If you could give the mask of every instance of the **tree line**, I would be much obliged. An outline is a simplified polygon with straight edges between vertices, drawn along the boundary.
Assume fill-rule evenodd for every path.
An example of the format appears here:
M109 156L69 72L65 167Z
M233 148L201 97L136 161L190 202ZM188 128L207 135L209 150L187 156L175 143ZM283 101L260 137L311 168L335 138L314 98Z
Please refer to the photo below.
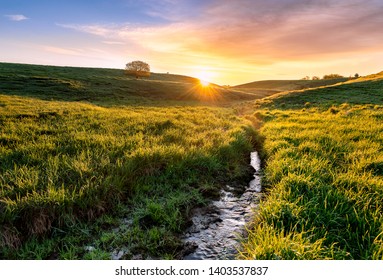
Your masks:
M314 76L311 78L308 76L303 77L302 80L327 80L332 79L347 78L342 75L338 74L326 74L321 78L317 76ZM355 78L359 78L360 76L357 72L353 77L351 76L349 77L350 79Z

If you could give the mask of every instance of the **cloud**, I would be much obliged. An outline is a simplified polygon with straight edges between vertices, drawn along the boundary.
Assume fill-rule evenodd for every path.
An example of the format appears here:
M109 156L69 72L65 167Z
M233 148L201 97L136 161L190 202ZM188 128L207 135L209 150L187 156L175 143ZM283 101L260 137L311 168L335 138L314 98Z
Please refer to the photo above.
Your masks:
M212 54L220 56L238 56L261 63L278 58L285 59L297 59L326 54L356 51L360 49L377 48L383 44L383 34L379 30L379 26L383 26L383 5L378 1L369 0L365 1L355 0L348 1L342 0L337 1L321 0L317 1L305 0L288 0L284 1L270 0L239 0L235 1L223 0L213 0L198 9L199 13L195 15L187 9L188 5L182 5L186 9L177 8L177 16L172 13L167 17L175 19L174 21L156 25L129 24L119 25L100 25L96 24L82 25L60 25L60 26L118 41L124 40L133 42L155 51L164 52L186 52L202 55ZM167 8L173 1L165 1L162 5L164 9L164 17L168 16ZM153 6L147 13L160 14L160 6Z
M330 1L290 0L285 1L267 0L248 0L228 1L214 1L205 12L207 19L201 27L205 35L207 45L200 47L214 48L214 52L220 52L229 55L238 55L242 53L254 58L258 57L274 59L303 59L344 52L352 52L372 48L376 49L383 44L383 35L377 27L383 25L383 6L381 1L371 1L349 0Z
M48 45L44 45L40 47L45 51L53 53L62 55L81 56L85 53L83 50L79 49L69 48L65 48L53 46Z
M125 42L117 41L102 41L103 44L112 45L125 45Z
M63 28L72 29L78 31L95 35L103 37L108 37L108 36L115 27L116 29L116 25L104 25L106 26L101 25L97 25L91 24L87 25L71 24L64 24L56 23L56 25Z
M231 65L240 65L241 69L248 72L277 65L296 62L298 66L316 63L320 64L324 60L333 61L351 57L359 57L358 54L380 52L383 44L383 34L378 27L383 26L383 2L379 0L284 0L235 0L178 1L176 6L173 0L157 1L148 0L146 14L166 20L146 24L141 22L117 24L63 24L59 26L102 37L103 42L124 42L129 50L145 50L155 60L161 58L169 63L209 65L215 69L230 71Z
M19 14L14 14L16 15L5 15L5 18L6 16L9 20L14 21L19 21L28 20L29 18L23 15Z

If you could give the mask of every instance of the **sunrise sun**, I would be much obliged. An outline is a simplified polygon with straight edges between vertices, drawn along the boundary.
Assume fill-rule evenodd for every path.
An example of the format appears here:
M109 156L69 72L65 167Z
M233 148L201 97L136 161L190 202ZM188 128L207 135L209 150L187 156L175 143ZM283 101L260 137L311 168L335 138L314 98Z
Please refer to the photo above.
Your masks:
M204 87L206 87L210 85L210 83L211 79L215 76L214 73L208 70L204 69L199 69L198 72L195 73L194 76L199 79L199 83Z
M202 86L205 87L209 86L210 84L208 81L201 79L199 81Z

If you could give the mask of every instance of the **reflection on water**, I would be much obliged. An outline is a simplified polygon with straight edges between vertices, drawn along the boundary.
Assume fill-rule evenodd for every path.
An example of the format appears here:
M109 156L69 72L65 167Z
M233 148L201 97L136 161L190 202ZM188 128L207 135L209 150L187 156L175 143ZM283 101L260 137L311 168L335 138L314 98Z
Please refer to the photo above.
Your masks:
M252 210L256 207L260 197L261 185L261 176L260 172L261 168L260 159L257 152L253 152L250 157L251 159L250 164L255 170L254 179L250 182L248 187L242 195L238 196L234 195L234 189L229 186L224 190L221 191L221 196L220 200L214 202L209 206L195 210L192 220L193 224L187 231L183 239L186 245L194 245L196 248L194 252L185 256L184 259L233 259L237 251L236 249L239 245L238 240L245 232L245 224L250 221L252 214Z

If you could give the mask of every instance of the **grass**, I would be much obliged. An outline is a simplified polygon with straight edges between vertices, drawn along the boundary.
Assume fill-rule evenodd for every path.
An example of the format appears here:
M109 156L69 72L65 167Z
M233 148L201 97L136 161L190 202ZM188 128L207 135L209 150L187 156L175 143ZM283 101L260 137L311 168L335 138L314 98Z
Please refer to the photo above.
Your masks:
M10 95L23 96L37 98L44 100L69 101L77 101L90 103L104 107L138 105L165 106L176 105L180 102L184 105L199 105L203 104L208 105L216 104L221 105L239 101L257 99L253 94L228 89L213 84L208 87L203 87L198 79L180 75L152 73L150 77L139 79L125 75L124 70L112 69L62 67L31 65L0 63L0 92L4 92Z
M332 85L348 81L348 78L340 78L336 79L316 80L269 80L259 81L238 85L233 87L233 89L252 93L256 95L261 98L273 95L277 93L282 92L297 90L302 90L311 88L315 88Z
M284 94L260 101L255 105L256 111L253 116L264 121L260 133L264 137L263 156L266 162L263 184L268 195L261 204L239 257L245 259L383 259L383 217L382 213L383 189L383 80L375 75L374 79L364 78L340 85Z
M134 80L120 76L118 70L68 68L2 64L0 74L1 80L0 93L0 257L7 259L108 259L114 249L125 248L125 258L143 257L176 258L182 248L179 236L187 225L191 209L218 195L220 188L228 182L246 183L250 173L247 160L255 140L256 133L249 122L234 115L232 109L217 106L218 99L211 99L174 99L172 105L164 105L172 92L172 82L187 87L197 86L183 81L153 81ZM142 93L145 82L151 91L151 82L161 85L167 91ZM107 87L99 84L111 80Z
M251 101L272 93L248 93L216 86L204 88L193 78L168 74L152 74L149 79L138 80L125 77L122 70L56 67L0 63L0 259L110 259L111 253L121 250L125 259L146 258L171 259L181 257L183 248L179 236L188 225L191 210L217 196L221 187L229 183L248 184L249 178L248 154L256 147L264 161L263 186L266 192L238 257L244 259L383 259L383 219L382 215L383 189L383 94L382 73L361 78L335 85L323 85L319 88L280 93L260 100Z

